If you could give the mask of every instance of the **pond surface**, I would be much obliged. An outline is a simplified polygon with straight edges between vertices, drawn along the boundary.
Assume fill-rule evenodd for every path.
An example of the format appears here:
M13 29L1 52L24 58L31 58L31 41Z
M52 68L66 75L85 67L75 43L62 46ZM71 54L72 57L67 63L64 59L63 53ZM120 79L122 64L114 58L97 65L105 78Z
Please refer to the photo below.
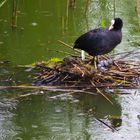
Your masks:
M85 16L86 6L85 1L76 0L75 8L69 8L67 0L47 0L32 1L22 0L18 1L17 22L17 28L13 29L11 28L12 12L13 5L12 1L6 1L4 5L0 9L0 62L5 61L10 63L4 64L0 63L0 85L21 85L31 83L31 74L28 68L21 67L17 67L17 65L27 65L39 61L49 60L51 58L62 58L70 54L74 53L74 51L58 42L60 40L70 45L73 45L73 43L78 36L90 29L102 26L109 26L111 20L114 16L122 18L124 22L123 33L123 38L122 42L112 53L134 50L140 50L140 16L140 6L135 7L134 1L130 0L116 1L114 8L114 0L102 0L90 1L87 11ZM73 94L62 92L53 92L30 90L0 90L0 140L48 140L52 139L57 140L104 140L140 140L140 89L122 89L110 90L105 88L105 91L111 99L114 104L113 106L101 96L77 93ZM102 120L107 124L116 130L114 131L99 121ZM96 90L91 92L96 94ZM135 59L140 59L137 56Z
M83 140L87 139L92 140L96 139L103 140L101 139L113 140L111 139L120 140L140 140L140 101L139 103L140 98L139 94L140 90L122 90L123 93L127 93L127 95L122 95L116 96L112 98L114 105L112 105L102 98L98 96L96 96L85 94L73 94L75 95L61 94L58 98L58 93L50 92L44 92L43 96L41 90L40 94L35 91L22 91L25 94L31 94L36 92L38 95L23 96L19 97L12 95L15 94L21 94L21 91L6 91L1 92L0 103L0 136L1 140L40 140L53 139L57 140L61 139L64 140L68 139L73 140ZM102 119L105 123L117 129L114 132L95 118Z

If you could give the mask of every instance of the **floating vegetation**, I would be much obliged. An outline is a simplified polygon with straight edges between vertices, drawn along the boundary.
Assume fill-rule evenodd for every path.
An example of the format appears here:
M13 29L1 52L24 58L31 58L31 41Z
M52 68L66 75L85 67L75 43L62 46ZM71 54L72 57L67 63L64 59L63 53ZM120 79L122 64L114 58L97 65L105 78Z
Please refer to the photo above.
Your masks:
M81 61L81 58L72 56L64 58L63 61L61 61L50 67L44 63L40 63L36 64L36 68L40 70L39 74L38 75L35 79L33 83L36 85L57 86L62 86L68 88L84 88L86 87L87 89L92 88L139 88L140 86L140 61L130 60L125 60L119 59L121 58L115 60L109 65L103 69L97 68L99 69L95 69L93 64L90 64L93 62L88 58L85 62ZM103 61L104 57L100 57L100 61ZM125 53L127 57L128 53L127 54Z

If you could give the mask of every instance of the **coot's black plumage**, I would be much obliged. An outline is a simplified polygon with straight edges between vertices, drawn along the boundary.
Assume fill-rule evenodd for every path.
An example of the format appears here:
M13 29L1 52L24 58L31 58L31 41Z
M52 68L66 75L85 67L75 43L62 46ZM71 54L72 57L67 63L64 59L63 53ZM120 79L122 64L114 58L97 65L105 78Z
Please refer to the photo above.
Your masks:
M94 56L106 54L110 52L121 42L122 38L122 33L121 31L123 24L122 20L119 18L114 18L111 22L111 24L110 28L99 28L91 30L88 32L82 35L75 41L74 48L77 48L86 51L89 55Z

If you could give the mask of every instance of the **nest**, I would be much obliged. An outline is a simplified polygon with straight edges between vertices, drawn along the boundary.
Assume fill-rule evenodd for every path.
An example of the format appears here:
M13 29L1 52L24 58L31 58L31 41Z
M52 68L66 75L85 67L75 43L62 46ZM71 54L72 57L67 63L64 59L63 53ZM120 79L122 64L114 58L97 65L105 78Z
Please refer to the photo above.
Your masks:
M35 79L33 83L33 84L37 85L56 86L61 86L71 88L78 88L83 87L87 89L92 88L119 88L139 88L140 86L140 62L138 61L134 61L130 60L128 61L120 59L117 59L112 62L114 63L110 65L103 70L101 69L95 69L90 58L85 61L81 61L81 58L73 56L74 57L70 56L63 59L63 61L57 63L52 67L47 66L45 63L40 63L36 64L36 68L39 69L39 73ZM104 58L99 58L102 59Z

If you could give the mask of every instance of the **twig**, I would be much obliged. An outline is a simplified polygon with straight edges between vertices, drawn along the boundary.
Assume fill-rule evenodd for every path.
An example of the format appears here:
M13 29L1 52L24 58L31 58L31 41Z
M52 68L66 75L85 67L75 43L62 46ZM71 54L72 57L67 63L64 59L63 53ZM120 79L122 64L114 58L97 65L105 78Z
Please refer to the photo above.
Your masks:
M57 41L62 44L63 44L63 45L68 47L72 49L74 48L70 45L60 40Z
M108 101L113 105L113 102L106 96L104 95L106 94L104 94L99 90L100 89L96 87L96 86L93 82L92 80L91 83L95 88L99 94L100 94Z
M72 49L74 48L70 45L60 40L57 41L62 44L63 44L63 45L68 47ZM74 50L79 53L80 51L76 49Z
M52 51L65 54L72 56L73 56L71 53L58 50L47 49L47 51ZM77 56L76 54L75 56Z
M76 69L79 70L82 75L83 78L85 74L85 72L84 71L79 68L81 67L79 67L75 64L73 64Z
M95 117L95 119L103 124L109 128L114 132L115 131L116 131L118 130L114 128L103 121L102 120Z
M137 54L137 50L130 50L132 51L123 52L119 53L111 54L111 56L120 55L125 54L132 53L136 51Z
M121 71L121 69L118 64L114 61L114 65L118 67L117 68Z
M95 94L94 93L82 90L70 89L66 89L66 86L65 89L62 89L62 86L0 86L0 90L9 89L25 89L29 90L30 88L30 90L35 89L40 90L53 91L68 92L73 92L78 93L76 92L81 93L87 93L93 95L97 95Z

